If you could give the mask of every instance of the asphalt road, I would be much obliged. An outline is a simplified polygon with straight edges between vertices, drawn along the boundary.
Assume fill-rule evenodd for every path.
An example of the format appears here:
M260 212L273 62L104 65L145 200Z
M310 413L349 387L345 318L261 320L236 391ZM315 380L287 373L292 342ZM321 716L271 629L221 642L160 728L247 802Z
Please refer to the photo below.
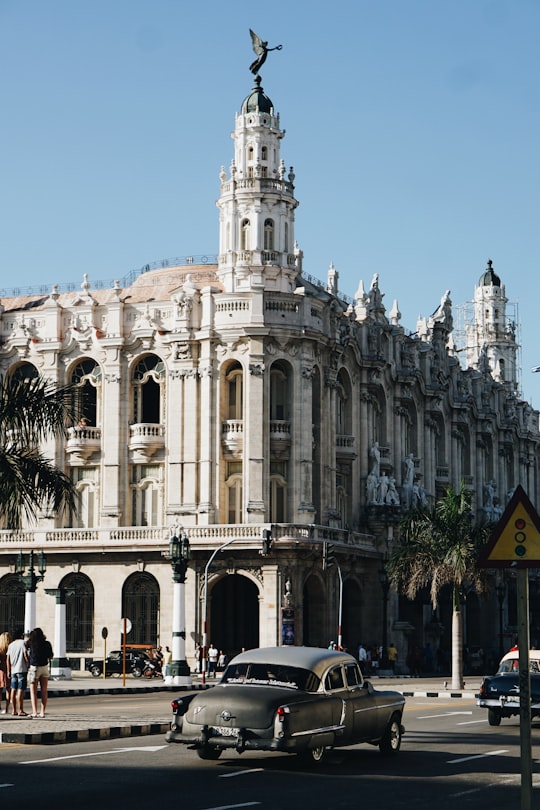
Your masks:
M196 810L254 807L271 810L375 808L430 810L498 810L519 808L521 793L519 723L516 719L505 720L498 728L489 727L485 711L476 707L474 699L412 697L407 700L404 722L407 730L399 756L384 759L377 749L366 745L336 750L319 766L304 767L294 755L225 752L217 762L205 762L184 746L166 744L162 735L59 745L0 745L0 801L6 806L64 806L68 801L80 810L88 808L155 808L164 804ZM92 709L92 698L102 701L101 711L160 714L171 696L161 693L68 698L57 698L57 708L85 714ZM533 773L538 770L540 751L540 724L533 724ZM540 810L540 776L534 775L533 809Z

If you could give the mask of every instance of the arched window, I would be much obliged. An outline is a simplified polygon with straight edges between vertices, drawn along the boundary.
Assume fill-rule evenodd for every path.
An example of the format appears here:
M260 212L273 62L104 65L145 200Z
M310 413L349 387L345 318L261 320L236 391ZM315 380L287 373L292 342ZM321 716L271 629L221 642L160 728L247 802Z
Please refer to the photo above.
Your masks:
M122 595L122 616L129 618L132 626L129 639L132 644L148 644L152 646L158 646L159 626L159 603L160 597L159 586L155 578L145 572L131 575L124 584Z
M240 246L240 250L250 250L250 223L249 219L244 219L241 223Z
M264 162L265 161L268 159L268 150L266 146L262 146L261 149L261 158Z
M161 404L161 390L165 380L165 367L163 361L155 355L145 355L135 366L132 380L133 390L133 419L134 423L157 424L162 423Z
M162 511L162 491L163 487L162 478L163 467L158 464L133 465L131 486L132 492L132 526L154 526L161 525Z
M287 252L289 251L289 226L287 222L286 222L284 226L284 251Z
M77 528L92 528L98 524L97 472L95 467L78 466L71 468L71 476L76 492L76 504L74 509L71 514L70 526Z
M66 589L66 652L87 652L93 650L94 604L94 590L91 580L86 575L79 573L72 573L64 577L59 586Z
M33 364L29 363L21 363L11 372L11 376L14 380L21 381L25 381L33 379L37 379L39 377L39 373L37 369Z
M102 374L100 365L94 360L90 358L84 358L78 362L71 375L71 383L78 388L77 394L78 398L77 404L80 415L86 422L87 425L93 426L97 425L98 421L97 402L97 389L101 386Z
M287 462L271 462L270 490L270 521L274 523L282 523L287 522L287 482L285 477L287 469Z
M243 372L239 363L235 363L230 369L226 375L227 395L227 400L226 419L243 419Z
M14 632L20 630L24 630L25 606L25 587L16 574L9 574L0 579L0 627L4 630L9 632L13 636Z
M270 251L274 250L274 222L270 219L266 219L264 223L264 249Z
M285 367L278 363L274 363L271 369L270 376L270 420L289 420L289 382Z
M227 494L227 523L232 524L239 524L243 523L243 503L242 462L231 462L227 464L227 478L226 482Z

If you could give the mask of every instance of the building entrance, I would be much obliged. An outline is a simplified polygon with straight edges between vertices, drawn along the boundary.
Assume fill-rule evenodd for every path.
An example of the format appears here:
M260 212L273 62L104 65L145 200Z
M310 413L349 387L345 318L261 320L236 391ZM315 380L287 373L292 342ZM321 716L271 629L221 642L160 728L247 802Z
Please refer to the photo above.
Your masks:
M225 576L214 585L210 595L211 601L210 610L208 642L213 644L219 650L223 650L229 659L240 652L242 648L251 649L259 646L259 594L257 586L244 576L235 574Z

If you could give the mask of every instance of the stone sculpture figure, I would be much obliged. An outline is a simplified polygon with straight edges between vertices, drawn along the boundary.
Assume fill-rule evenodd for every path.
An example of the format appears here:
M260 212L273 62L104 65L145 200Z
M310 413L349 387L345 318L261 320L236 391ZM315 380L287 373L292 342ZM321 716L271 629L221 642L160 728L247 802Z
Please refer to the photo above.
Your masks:
M257 57L250 66L250 71L255 75L256 75L266 60L268 52L274 50L281 50L283 45L279 45L273 48L268 48L268 42L263 40L254 32L250 28L250 34L251 36L253 49Z

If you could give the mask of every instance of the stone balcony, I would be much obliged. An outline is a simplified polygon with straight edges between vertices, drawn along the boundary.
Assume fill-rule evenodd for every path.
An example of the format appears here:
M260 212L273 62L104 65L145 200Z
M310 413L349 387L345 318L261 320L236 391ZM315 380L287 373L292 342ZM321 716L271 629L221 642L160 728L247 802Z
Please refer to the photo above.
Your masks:
M155 423L136 423L130 425L129 448L131 456L131 460L136 463L144 463L150 460L157 451L165 449L165 430L163 425Z
M90 426L74 426L67 429L68 437L66 445L66 453L69 455L71 463L84 462L93 455L101 451L101 428Z
M355 438L353 435L343 434L336 434L336 457L344 459L349 459L353 460L356 456L355 447Z
M231 459L236 459L242 456L244 444L244 427L243 420L226 420L222 422L222 432L221 441L225 457Z
M272 457L281 460L288 459L291 445L290 421L285 420L272 420L270 423L270 449Z
M52 529L0 530L0 565L13 565L18 551L42 550L46 553L65 553L72 564L79 558L73 555L114 553L119 552L138 555L142 552L157 552L162 556L167 555L171 529L170 525L150 527L82 528ZM353 549L371 557L380 557L380 552L375 537L368 534L313 524L271 524L272 538L277 547L289 548L298 550L303 547L317 547L324 541L331 542L343 548ZM192 552L208 552L233 541L238 543L238 549L260 552L262 536L262 530L270 528L270 524L214 524L206 526L182 527L189 538Z

